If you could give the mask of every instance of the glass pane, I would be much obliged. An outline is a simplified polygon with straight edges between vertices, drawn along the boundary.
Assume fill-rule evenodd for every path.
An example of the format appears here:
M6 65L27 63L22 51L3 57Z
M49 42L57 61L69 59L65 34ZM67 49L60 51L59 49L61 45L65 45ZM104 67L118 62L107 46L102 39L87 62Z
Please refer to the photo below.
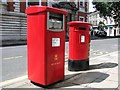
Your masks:
M48 26L48 29L51 30L56 31L63 30L63 16L64 15L60 14L49 12Z
M39 0L34 0L36 1L32 0L28 0L28 6L37 5L39 5Z

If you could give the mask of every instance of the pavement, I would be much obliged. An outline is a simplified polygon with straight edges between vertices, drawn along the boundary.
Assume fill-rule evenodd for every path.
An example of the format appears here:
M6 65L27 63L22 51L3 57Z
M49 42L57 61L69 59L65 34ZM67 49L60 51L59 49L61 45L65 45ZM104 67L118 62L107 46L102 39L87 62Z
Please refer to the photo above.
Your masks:
M27 79L27 75L14 79L2 82L1 84L0 82L0 87L4 89L2 90L10 88L12 89L15 88L27 88L31 89L35 88L42 89L62 89L79 88L79 90L87 89L90 90L107 90L105 89L112 90L120 90L120 85L118 77L118 73L120 69L117 68L120 68L118 65L118 53L120 53L120 52L116 51L111 53L110 53L99 56L93 57L94 58L90 58L90 69L85 71L80 71L74 72L72 71L68 71L67 61L68 57L66 57L65 68L65 79L62 81L54 84L46 88L44 88L40 86L38 86L32 83Z

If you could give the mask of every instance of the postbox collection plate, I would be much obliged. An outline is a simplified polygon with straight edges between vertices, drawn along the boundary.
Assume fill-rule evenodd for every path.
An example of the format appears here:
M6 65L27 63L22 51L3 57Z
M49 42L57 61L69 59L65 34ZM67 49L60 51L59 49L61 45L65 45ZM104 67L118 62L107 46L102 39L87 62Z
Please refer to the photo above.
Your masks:
M80 37L82 37L80 39L82 44L83 43L85 42L85 35L81 35Z
M59 47L60 45L60 38L52 38L52 47Z

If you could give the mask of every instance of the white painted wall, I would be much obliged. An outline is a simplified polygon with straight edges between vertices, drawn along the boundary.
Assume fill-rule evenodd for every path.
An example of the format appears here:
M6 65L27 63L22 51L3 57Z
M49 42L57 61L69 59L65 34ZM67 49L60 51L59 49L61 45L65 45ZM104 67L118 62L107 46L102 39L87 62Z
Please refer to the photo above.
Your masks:
M105 25L113 27L111 26L115 25L114 19L109 17L105 18L107 19L102 18L99 16L99 12L94 12L89 15L88 16L88 22L89 22L94 26L98 26L99 22L101 21L105 23ZM107 35L108 36L114 36L114 34L116 31L116 35L120 35L120 32L118 28L112 28L108 27L107 31L106 29Z

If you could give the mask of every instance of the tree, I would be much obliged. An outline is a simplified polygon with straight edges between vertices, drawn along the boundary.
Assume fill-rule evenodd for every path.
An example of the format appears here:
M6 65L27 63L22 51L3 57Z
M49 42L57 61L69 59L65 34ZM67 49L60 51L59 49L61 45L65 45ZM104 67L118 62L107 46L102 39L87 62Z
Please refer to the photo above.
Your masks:
M107 27L104 23L105 22L100 21L98 25L98 30L103 31L108 28Z
M119 27L120 29L120 1L116 2L113 1L113 2L106 1L106 0L102 2L99 2L95 0L92 1L94 2L92 2L95 8L100 12L100 16L105 18L108 17L112 17L114 19L115 25Z

